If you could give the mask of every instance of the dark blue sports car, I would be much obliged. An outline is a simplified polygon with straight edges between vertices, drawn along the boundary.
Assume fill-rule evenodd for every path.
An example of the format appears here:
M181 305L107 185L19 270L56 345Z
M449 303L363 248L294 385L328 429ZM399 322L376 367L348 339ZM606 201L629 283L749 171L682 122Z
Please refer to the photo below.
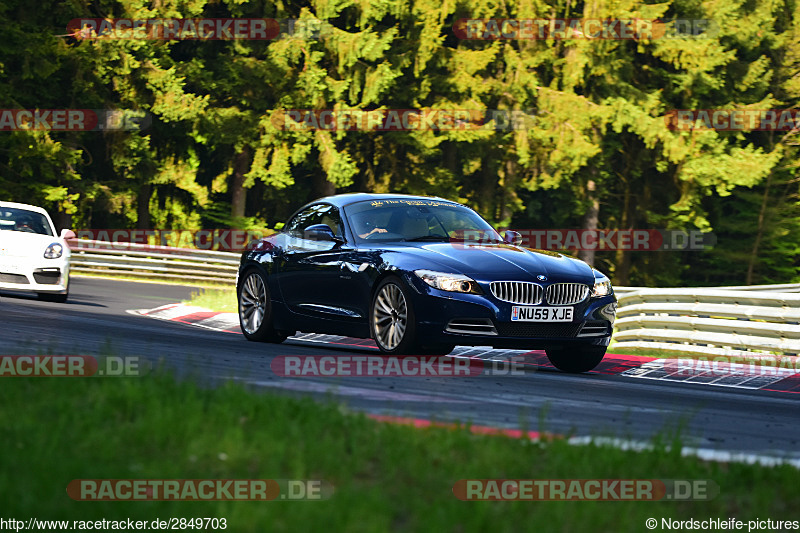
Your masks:
M519 235L509 231L502 237L472 209L445 199L404 195L355 193L322 198L301 208L289 220L280 233L261 240L242 255L237 282L240 324L245 337L250 341L281 342L297 331L325 333L374 339L381 351L388 354L447 354L457 345L489 345L497 347L545 350L553 366L568 372L590 371L602 360L610 340L617 303L608 278L581 261L553 252L519 247Z

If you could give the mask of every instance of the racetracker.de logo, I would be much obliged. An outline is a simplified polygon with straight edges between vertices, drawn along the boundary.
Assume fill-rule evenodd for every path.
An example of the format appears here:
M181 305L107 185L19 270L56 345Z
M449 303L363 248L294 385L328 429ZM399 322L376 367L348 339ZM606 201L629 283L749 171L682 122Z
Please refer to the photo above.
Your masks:
M240 252L253 249L257 245L259 240L274 233L252 230L216 229L186 230L174 229L133 230L127 229L75 229L77 239L88 242L70 243L71 250L125 250L133 248L141 251L150 250L162 253L178 252L182 249L191 249L232 252Z
M688 232L680 230L636 229L621 230L605 229L592 230L584 229L551 229L547 230L529 229L513 229L519 236L519 245L540 250L599 251L625 250L630 251L698 251L710 249L717 243L715 234L693 230ZM450 238L451 245L474 248L497 243L499 235L493 231L473 230L456 230Z
M719 26L715 21L708 19L699 19L653 20L633 18L629 19L596 19L592 18L546 19L498 19L464 18L456 21L452 29L458 38L468 40L540 40L544 39L567 40L571 39L586 40L644 40L690 38L710 38L719 34Z
M0 377L132 377L137 377L147 374L151 369L150 362L135 356L106 356L98 359L92 356L84 355L6 355L0 357Z
M276 129L294 131L312 130L384 132L395 131L492 130L521 130L534 128L538 121L533 113L520 110L434 109L384 109L372 110L350 109L325 109L321 110L303 109L274 110L270 120Z
M318 39L331 33L333 26L328 22L317 19L228 18L168 19L163 18L145 19L115 19L85 18L71 20L67 26L68 35L79 40L247 40L271 40L282 38Z
M667 113L664 118L668 129L675 131L705 130L728 131L791 131L800 128L800 110L795 109L775 110L733 109L711 109L707 110L673 110Z
M323 480L265 479L246 480L226 479L75 479L69 483L66 490L69 497L79 501L127 501L131 500L146 501L222 501L229 500L252 501L294 500L320 500L329 499L333 493L333 485Z
M275 374L282 377L352 376L365 377L465 377L483 375L485 370L483 361L445 356L418 356L414 355L400 356L368 355L302 356L280 356L273 359L270 366ZM508 368L502 369L496 366L495 371L508 373ZM509 361L509 368L515 363ZM490 374L492 369L486 369Z
M680 501L711 500L719 494L719 487L713 480L697 479L693 480L625 479L463 479L456 482L453 487L453 492L456 498L466 501L643 501L676 500Z
M146 129L153 122L150 114L143 111L117 110L67 109L0 109L0 131L137 131Z

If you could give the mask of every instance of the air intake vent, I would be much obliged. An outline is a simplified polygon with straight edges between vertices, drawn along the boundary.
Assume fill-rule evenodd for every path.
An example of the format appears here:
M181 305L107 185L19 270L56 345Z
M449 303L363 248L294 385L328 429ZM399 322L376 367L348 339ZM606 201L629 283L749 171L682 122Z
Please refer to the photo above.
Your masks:
M0 273L0 282L12 283L19 284L30 284L26 276L18 274Z
M581 327L581 323L525 323L513 322L511 323L498 323L498 329L499 335L505 337L521 337L568 338L576 336Z
M61 275L59 269L52 270L35 272L33 273L34 281L39 284L58 284Z
M581 302L587 298L589 294L589 286L578 283L557 283L547 287L547 302L551 305L571 305Z
M541 303L543 291L542 287L537 284L529 282L507 281L498 281L490 283L490 288L492 293L498 300L525 305L535 305Z
M451 333L479 335L498 335L494 325L490 319L461 318L457 318L450 321L444 331Z
M609 323L602 321L587 321L578 335L578 337L582 337L603 336L608 333L608 329Z

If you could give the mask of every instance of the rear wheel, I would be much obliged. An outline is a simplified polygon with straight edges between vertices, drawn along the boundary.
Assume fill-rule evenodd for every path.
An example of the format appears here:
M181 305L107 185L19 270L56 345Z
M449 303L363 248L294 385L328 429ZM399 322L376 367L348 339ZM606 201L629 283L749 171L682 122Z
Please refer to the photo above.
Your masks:
M251 341L277 343L283 342L289 336L274 329L270 294L267 285L266 280L261 272L257 270L252 270L245 274L244 279L240 286L238 297L240 326L245 338Z
M372 336L381 351L393 355L406 354L414 352L416 328L414 313L405 289L401 280L395 277L388 277L379 284L374 294L370 315L370 324Z
M607 347L603 346L578 346L574 347L550 349L546 350L547 357L554 366L560 370L571 373L580 373L589 371L595 368L601 361L606 353Z

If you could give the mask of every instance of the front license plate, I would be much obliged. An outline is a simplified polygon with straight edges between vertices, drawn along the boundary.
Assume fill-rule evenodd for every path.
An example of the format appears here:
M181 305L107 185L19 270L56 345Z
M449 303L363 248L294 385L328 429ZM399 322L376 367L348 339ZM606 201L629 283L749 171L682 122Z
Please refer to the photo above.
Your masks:
M515 306L512 308L511 321L552 322L571 322L573 319L573 307L529 307Z

